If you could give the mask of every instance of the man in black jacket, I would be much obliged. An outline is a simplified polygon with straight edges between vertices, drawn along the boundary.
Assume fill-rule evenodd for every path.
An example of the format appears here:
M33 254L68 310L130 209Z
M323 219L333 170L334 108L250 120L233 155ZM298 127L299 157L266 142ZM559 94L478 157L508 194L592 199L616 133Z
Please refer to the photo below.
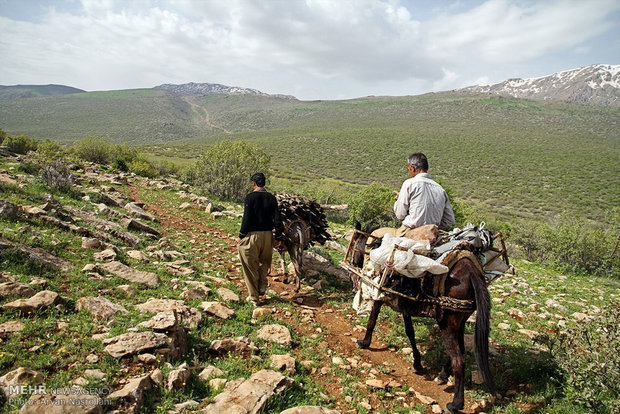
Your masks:
M255 305L259 303L260 296L264 295L267 287L267 275L271 267L273 247L279 247L282 239L283 228L275 196L265 190L265 177L263 173L256 173L251 178L254 190L246 196L244 203L244 212L239 237L238 250L249 295L246 299ZM272 231L275 227L275 241L274 243Z

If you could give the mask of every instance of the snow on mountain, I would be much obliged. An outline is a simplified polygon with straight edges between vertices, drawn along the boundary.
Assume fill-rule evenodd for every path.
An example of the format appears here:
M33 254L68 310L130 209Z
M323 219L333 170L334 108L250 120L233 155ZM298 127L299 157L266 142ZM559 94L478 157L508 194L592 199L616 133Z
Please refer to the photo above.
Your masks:
M612 65L597 64L575 69L537 78L523 79L510 79L500 83L489 85L480 85L468 87L460 90L521 98L552 100L558 100L591 103L605 105L620 105L620 65Z
M272 96L291 99L295 99L294 97L287 95L271 95L255 89L228 86L219 84L203 83L197 83L191 82L184 84L164 84L154 87L154 89L161 89L170 91L184 96L201 95L215 95L219 94L228 95L249 95Z

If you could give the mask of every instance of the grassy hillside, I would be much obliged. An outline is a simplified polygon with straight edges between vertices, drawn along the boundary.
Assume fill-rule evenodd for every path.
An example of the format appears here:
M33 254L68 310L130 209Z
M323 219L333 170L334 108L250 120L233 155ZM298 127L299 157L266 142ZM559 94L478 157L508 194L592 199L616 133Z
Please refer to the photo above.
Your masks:
M27 98L42 96L64 95L84 92L83 90L63 85L22 85L6 86L0 85L0 100Z
M114 142L138 144L161 142L203 134L205 129L196 128L194 119L197 115L190 105L179 96L164 91L148 89L99 92L90 92L61 96L0 101L0 124L5 131L12 134L24 134L39 138L49 138L61 143L70 143L90 135L104 136Z
M356 99L351 101L311 102L290 101L246 96L210 97L202 100L213 124L237 133L215 135L168 144L168 151L152 148L155 153L194 156L202 146L224 139L242 139L258 143L272 155L278 175L313 180L325 177L363 184L377 181L398 187L406 175L405 158L410 152L423 151L429 156L432 174L457 192L458 196L504 216L551 216L567 208L589 218L600 220L618 203L620 192L618 169L620 150L617 125L620 109L587 105L545 102L449 93L409 97L385 97Z
M604 220L611 209L619 204L620 108L571 103L535 101L453 92L400 97L371 97L342 101L301 101L271 97L246 95L190 97L183 98L161 90L127 90L78 94L60 97L35 98L0 102L0 127L11 134L21 133L68 143L88 135L101 135L113 141L148 145L153 155L189 159L198 157L203 146L225 139L241 139L257 143L272 155L274 168L279 177L299 182L316 182L319 178L362 184L376 181L398 187L406 176L405 159L410 152L423 151L429 156L432 174L454 190L457 196L505 219L514 216L552 218L565 209L594 220Z

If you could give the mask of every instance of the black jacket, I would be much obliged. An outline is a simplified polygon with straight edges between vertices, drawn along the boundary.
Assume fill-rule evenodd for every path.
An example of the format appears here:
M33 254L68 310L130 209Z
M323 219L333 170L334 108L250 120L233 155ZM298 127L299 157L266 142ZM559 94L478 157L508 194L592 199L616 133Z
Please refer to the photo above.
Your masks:
M249 232L256 231L270 231L275 228L275 240L282 240L283 226L278 209L277 201L274 195L264 190L256 190L247 195L244 202L244 212L239 237L244 238Z

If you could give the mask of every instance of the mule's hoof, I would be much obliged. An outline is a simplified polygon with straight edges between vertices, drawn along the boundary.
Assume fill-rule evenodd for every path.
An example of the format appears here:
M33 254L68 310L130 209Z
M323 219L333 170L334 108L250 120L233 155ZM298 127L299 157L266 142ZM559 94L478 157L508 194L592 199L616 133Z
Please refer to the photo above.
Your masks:
M458 413L460 409L461 409L464 407L464 403L456 404L454 404L451 402L446 405L446 409L451 413Z
M416 365L415 362L413 366L414 370L414 373L418 375L420 375L424 374L425 371L423 366L420 364Z
M366 343L365 341L361 340L357 340L356 342L358 347L362 349L367 349L369 347L370 343Z

